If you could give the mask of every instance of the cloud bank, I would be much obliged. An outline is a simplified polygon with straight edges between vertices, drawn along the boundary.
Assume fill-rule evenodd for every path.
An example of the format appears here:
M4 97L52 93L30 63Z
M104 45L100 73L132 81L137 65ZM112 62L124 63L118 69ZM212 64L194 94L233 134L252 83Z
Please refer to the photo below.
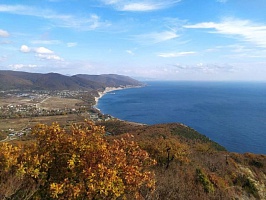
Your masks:
M142 12L153 11L167 8L174 5L182 0L141 0L143 1L137 0L102 0L102 1L104 4L113 6L116 10L122 11L137 12Z
M6 5L0 4L0 13L7 13L16 15L31 16L45 19L49 20L52 24L54 24L59 27L72 28L73 28L86 31L93 30L101 28L110 26L110 23L106 21L102 21L100 17L98 15L94 14L89 14L88 16L84 17L85 16L80 17L72 15L62 14L53 11L53 10L34 7L21 5Z
M23 45L20 47L20 51L23 53L29 53L31 52L36 53L35 56L41 59L52 60L63 61L63 59L57 55L51 50L47 48L43 47L28 47L27 45Z
M193 51L189 51L187 52L175 52L163 53L159 53L158 56L161 57L168 58L175 57L179 57L191 55L195 54L197 53Z
M255 44L257 46L261 47L266 48L266 25L261 24L257 24L249 20L244 20L232 18L226 18L226 19L219 23L213 22L204 22L191 25L185 25L184 28L193 29L210 29L215 30L211 33L223 34L222 35L236 36L237 38L238 39Z
M6 31L2 29L0 29L0 37L9 37L10 34Z
M163 42L174 39L180 36L174 31L172 30L170 31L155 32L144 34L136 35L135 38L136 41L142 44L154 44Z

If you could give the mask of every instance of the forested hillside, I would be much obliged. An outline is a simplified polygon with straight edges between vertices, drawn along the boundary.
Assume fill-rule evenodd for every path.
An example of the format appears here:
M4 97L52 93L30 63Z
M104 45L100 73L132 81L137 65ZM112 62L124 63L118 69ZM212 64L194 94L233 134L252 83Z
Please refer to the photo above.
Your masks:
M95 90L102 90L107 87L135 86L139 86L143 85L142 83L129 77L120 75L80 75L68 76L56 73L49 73L45 74L37 73L33 73L14 71L8 71L0 70L0 90L88 90L86 91Z
M90 121L74 124L69 128L63 128L58 124L46 125L42 124L35 127L32 133L32 140L22 142L0 143L0 189L1 199L137 199L243 199L265 199L266 186L266 155L244 154L239 154L226 151L223 147L185 125L176 123L150 126L113 120L96 125Z
M141 148L147 151L151 158L155 159L157 163L153 168L156 175L156 189L147 199L240 199L266 199L266 155L258 155L250 153L241 154L226 151L226 149L203 135L188 127L182 124L175 123L169 124L161 124L149 126L145 125L137 125L133 123L125 122L117 120L101 123L114 138L119 138L123 136L123 133L128 133L134 135L133 140L139 144Z

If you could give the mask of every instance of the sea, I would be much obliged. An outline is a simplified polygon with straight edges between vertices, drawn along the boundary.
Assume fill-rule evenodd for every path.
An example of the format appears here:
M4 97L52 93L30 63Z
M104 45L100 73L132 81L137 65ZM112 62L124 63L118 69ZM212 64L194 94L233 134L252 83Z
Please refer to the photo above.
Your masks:
M259 154L266 154L266 82L201 82L179 81L177 82L147 82L145 87L120 90L110 92L103 96L98 102L97 107L101 112L123 120L147 124L149 125L163 123L170 123L175 122L182 123L192 128L225 147L228 151L242 153L249 152Z

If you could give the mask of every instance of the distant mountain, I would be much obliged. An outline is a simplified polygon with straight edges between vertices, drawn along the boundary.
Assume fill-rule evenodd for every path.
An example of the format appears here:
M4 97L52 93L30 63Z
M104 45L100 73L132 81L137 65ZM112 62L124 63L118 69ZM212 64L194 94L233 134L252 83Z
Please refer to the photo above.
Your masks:
M126 76L116 75L88 75L82 74L71 76L66 76L61 74L55 73L42 74L40 73L34 73L15 71L8 71L0 70L0 90L9 90L13 89L26 90L30 89L41 90L102 90L106 87L111 87L126 86L130 85L135 86L139 86L143 84L138 81Z
M26 79L25 79L18 77L14 77L13 75L9 74L4 74L0 72L0 88L1 90L5 90L17 88L22 88L20 87L26 88L31 86L32 84L32 82Z
M78 77L84 79L101 83L109 87L116 87L128 85L134 85L138 86L142 85L142 83L138 81L127 76L118 75L114 74L93 75L92 75L79 74L72 77Z

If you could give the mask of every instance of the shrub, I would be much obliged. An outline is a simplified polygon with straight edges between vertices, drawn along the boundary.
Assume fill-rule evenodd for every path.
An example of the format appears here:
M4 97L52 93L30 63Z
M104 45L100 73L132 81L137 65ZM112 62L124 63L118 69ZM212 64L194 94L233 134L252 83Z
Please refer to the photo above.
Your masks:
M249 163L249 164L258 168L263 168L263 163L260 162L255 160L251 160Z
M235 185L239 185L240 186L248 193L253 195L253 196L258 198L259 197L257 188L256 187L254 183L245 175L239 175L235 178L234 183Z
M118 197L127 197L136 198L140 196L140 191L146 191L153 190L155 186L154 173L148 170L150 166L156 163L148 157L148 153L140 148L136 143L130 140L130 135L125 138L108 141L105 136L105 131L103 127L97 126L91 122L87 122L80 124L72 125L71 131L63 130L56 122L50 126L40 124L34 129L33 133L36 137L36 143L27 146L15 147L4 143L1 148L5 150L0 153L0 165L6 170L6 174L10 173L15 174L23 180L29 180L38 187L32 195L32 199L115 199ZM5 198L20 199L27 188L20 186L13 191L12 196L5 196ZM2 178L2 173L0 173L0 181Z
M202 184L205 191L205 192L209 193L210 192L214 192L214 187L212 183L210 181L206 174L204 172L203 173L201 169L198 168L196 169L197 181Z

